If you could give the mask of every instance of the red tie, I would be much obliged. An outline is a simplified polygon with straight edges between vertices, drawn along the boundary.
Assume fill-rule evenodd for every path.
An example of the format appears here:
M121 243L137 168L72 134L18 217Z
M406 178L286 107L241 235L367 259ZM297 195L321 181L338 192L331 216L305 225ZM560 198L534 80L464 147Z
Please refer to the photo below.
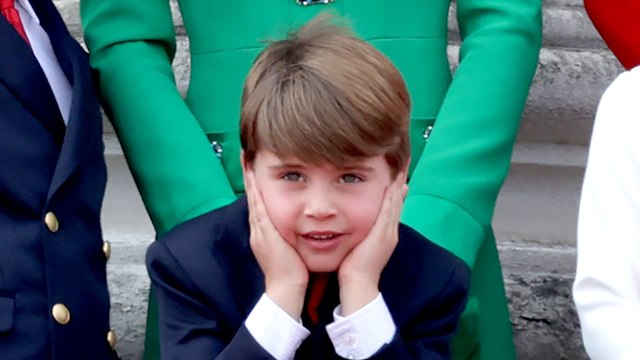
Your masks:
M307 303L306 310L309 316L311 321L314 325L318 323L319 319L318 308L325 292L327 288L329 278L328 274L320 274L314 277L310 285L311 289L310 290L309 298Z
M14 0L0 0L0 11L7 19L10 24L12 24L21 37L28 43L29 43L26 33L21 22L20 17L18 12L14 6Z

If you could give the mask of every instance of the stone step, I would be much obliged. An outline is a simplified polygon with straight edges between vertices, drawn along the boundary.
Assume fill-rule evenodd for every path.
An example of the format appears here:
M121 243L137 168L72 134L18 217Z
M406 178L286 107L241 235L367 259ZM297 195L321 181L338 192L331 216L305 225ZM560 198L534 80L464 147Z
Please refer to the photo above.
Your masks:
M581 1L577 3L569 1L545 1L542 12L543 26L543 47L583 48L586 49L607 49L606 45L590 21ZM448 26L450 39L455 43L459 43L460 38L456 16L457 15L455 3L451 5L449 13L449 21Z
M541 247L512 244L500 244L499 248L514 335L518 359L533 360L543 359L548 360L587 360L582 343L579 324L571 295L571 290L575 269L575 249L566 247Z
M493 223L497 238L501 242L547 246L575 246L577 214L581 187L587 155L587 148L582 146L542 144L529 144L519 143L515 148L510 172L500 192L496 206Z
M107 266L108 281L111 298L111 325L119 338L117 348L122 360L140 359L143 347L148 294L150 281L147 274L144 260L146 248L154 238L154 232L130 173L115 136L105 136L108 179L102 214L103 237L112 244L112 254Z
M585 145L589 143L595 112L599 99L606 88L623 69L613 55L607 50L572 49L560 48L543 48L540 53L538 67L529 94L518 136L518 142L562 144ZM454 69L457 65L459 46L451 44L448 55Z

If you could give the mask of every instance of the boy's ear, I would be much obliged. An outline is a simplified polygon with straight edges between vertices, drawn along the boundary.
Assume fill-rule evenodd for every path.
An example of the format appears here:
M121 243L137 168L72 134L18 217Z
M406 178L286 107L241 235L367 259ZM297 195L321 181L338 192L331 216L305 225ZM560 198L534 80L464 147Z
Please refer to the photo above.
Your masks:
M247 176L252 169L248 161L245 153L243 149L241 149L240 158L241 165L243 177L244 187L246 193L249 189L248 181Z
M411 163L411 157L409 157L405 165L402 167L401 172L402 173L404 177L403 182L406 183L407 181L409 167Z
M241 149L240 156L241 165L243 173L247 173L247 169L251 169L251 167L247 160L244 149Z

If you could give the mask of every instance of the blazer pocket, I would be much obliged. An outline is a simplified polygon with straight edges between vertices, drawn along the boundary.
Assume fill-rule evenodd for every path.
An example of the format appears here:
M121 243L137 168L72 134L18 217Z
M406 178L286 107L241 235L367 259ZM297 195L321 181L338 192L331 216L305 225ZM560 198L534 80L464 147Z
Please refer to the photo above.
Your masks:
M8 331L12 329L14 324L15 301L13 295L5 293L0 292L0 334Z

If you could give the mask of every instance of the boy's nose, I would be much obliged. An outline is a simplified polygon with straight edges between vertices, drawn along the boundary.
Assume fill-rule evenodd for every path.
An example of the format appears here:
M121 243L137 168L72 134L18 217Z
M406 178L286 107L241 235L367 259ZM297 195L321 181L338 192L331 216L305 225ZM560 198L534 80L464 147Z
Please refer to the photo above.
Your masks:
M326 192L316 191L318 192L310 193L305 203L304 214L305 216L320 219L326 218L334 216L337 212L335 204L333 197L330 193Z

